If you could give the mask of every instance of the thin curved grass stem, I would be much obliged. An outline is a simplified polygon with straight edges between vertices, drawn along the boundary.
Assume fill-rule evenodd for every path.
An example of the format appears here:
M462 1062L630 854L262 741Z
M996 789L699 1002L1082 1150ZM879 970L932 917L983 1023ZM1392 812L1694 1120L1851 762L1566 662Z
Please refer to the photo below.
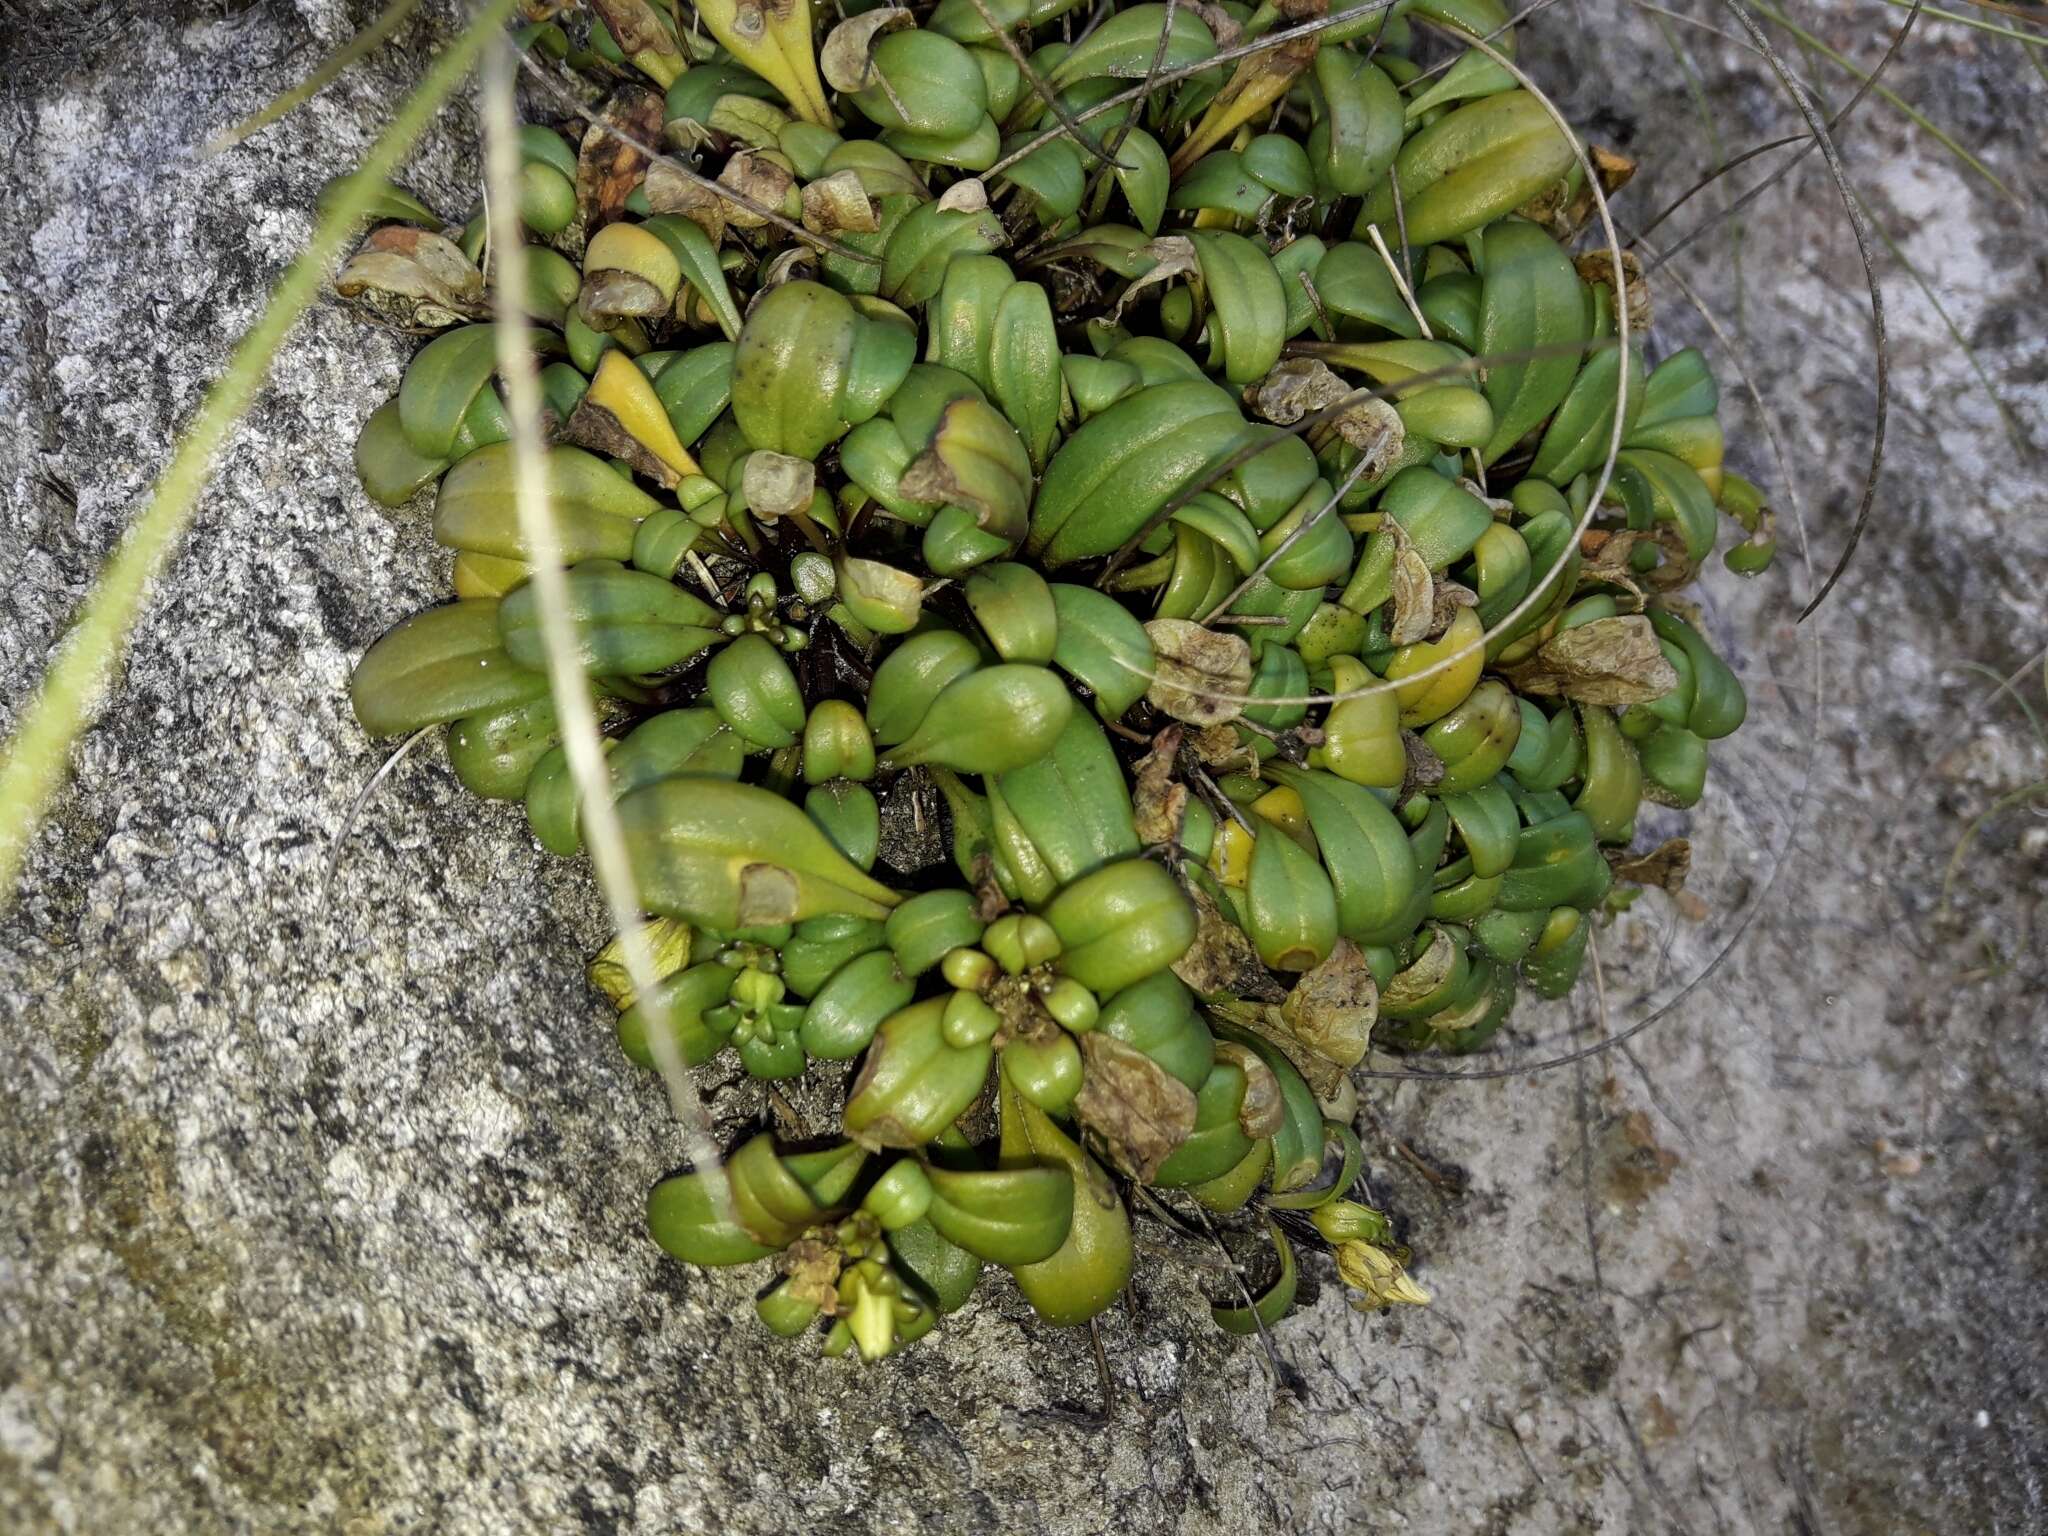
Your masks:
M550 503L541 423L542 397L526 315L514 296L526 292L526 254L516 222L499 241L493 288L498 372L505 385L515 472L515 508L522 539L529 551L551 692L578 798L582 831L599 887L619 937L626 968L637 996L648 997L661 980L647 942L630 857L616 808L588 678L578 658L554 509ZM650 1028L646 1036L692 1161L721 1210L729 1211L731 1196L706 1112L670 1029ZM516 208L519 170L511 47L504 43L487 55L483 72L486 175L495 206Z
M228 129L215 136L200 150L203 157L215 156L290 114L322 91L353 64L378 49L417 8L420 0L394 0L368 25L328 55L307 76Z
M1890 358L1881 284L1877 277L1867 224L1832 138L1815 105L1741 0L1722 0L1725 6L1758 46L1817 139L1850 224L1865 275L1870 300L1875 369L1875 400L1872 449L1862 494L1846 546L1820 588L1799 613L1795 622L1804 622L1824 602L1847 571L1869 522L1881 473L1888 421L1890 392Z
M1704 233L1735 216L1792 171L1817 147L1818 141L1810 134L1776 141L1739 157L1725 169L1731 169L1759 154L1791 142L1801 142L1803 147L1722 211L1706 219L1679 239L1646 270L1653 271ZM1883 73L1899 55L1920 14L1918 0L1893 38L1875 69L1869 72L1851 98L1828 119L1828 131L1835 134L1874 88ZM1652 232L1676 209L1725 171L1702 179L1652 220L1642 233Z
M1945 130L1887 87L1877 86L1877 93L1887 102L2020 209L2025 210L2025 202L1977 157ZM1871 74L1763 0L1754 0L1754 9L1782 28L1804 45L1854 78L1867 84L1874 78Z
M1999 797L1968 822L1944 870L1938 914L1939 918L1946 919L1950 912L1953 889L1969 851L1984 826L1999 814L2031 799L2048 798L2048 778L2021 787Z

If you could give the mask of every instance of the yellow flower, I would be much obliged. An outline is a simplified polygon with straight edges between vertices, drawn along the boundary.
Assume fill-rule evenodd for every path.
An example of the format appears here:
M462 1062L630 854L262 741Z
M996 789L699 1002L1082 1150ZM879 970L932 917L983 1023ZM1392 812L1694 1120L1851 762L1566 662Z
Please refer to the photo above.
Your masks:
M1426 1305L1431 1301L1430 1293L1407 1276L1400 1262L1386 1250L1362 1241L1345 1241L1336 1248L1338 1270L1345 1283L1364 1293L1351 1301L1354 1308L1363 1311L1374 1311L1393 1304Z

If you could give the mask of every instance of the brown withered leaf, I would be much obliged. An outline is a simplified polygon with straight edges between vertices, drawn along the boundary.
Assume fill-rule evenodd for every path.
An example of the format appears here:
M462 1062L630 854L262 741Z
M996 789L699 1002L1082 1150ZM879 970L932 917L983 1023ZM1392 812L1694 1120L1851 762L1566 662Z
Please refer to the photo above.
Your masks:
M1085 1066L1083 1085L1073 1104L1078 1121L1099 1138L1114 1164L1129 1177L1148 1182L1168 1156L1184 1142L1195 1127L1197 1107L1194 1092L1145 1054L1097 1030L1080 1036Z
M642 51L670 57L677 57L680 51L674 37L661 22L653 6L646 0L589 0L590 7L597 12L619 48L629 58Z
M825 1315L835 1315L838 1306L837 1286L842 1265L840 1248L836 1241L831 1242L806 1235L790 1245L777 1260L779 1270L789 1278L784 1288L792 1297L817 1305Z
M810 279L816 275L816 255L810 248L800 245L791 245L761 265L756 293L749 301L749 312L753 303L769 290L785 282Z
M1246 1004L1226 999L1210 1003L1211 1011L1246 1032L1258 1036L1286 1056L1320 1100L1334 1094L1345 1079L1345 1068L1316 1052L1295 1035L1281 1019L1279 1008L1269 1004Z
M1235 46L1243 37L1243 24L1220 4L1213 3L1209 0L1189 0L1182 8L1194 12L1210 30L1219 52Z
M1389 628L1388 643L1395 646L1404 646L1422 641L1430 634L1435 612L1434 579L1427 563L1405 536L1397 532L1392 577L1393 618ZM1400 525L1390 518L1383 522L1383 527L1398 530Z
M1141 843L1148 845L1170 845L1179 842L1188 794L1187 787L1171 778L1183 737L1182 727L1172 724L1156 734L1151 749L1135 766L1132 794L1135 827Z
M1487 505L1494 513L1496 521L1514 521L1517 515L1512 499L1489 495L1485 487L1469 476L1459 476L1457 482L1458 486L1476 499Z
M1446 771L1443 761L1419 734L1403 728L1401 735L1406 763L1398 801L1403 802L1416 792L1432 788L1441 783Z
M1591 185L1581 181L1575 193L1569 192L1570 179L1562 180L1517 211L1522 216L1540 224L1561 244L1569 248L1579 234L1593 218L1596 210ZM1588 145L1589 155L1602 191L1610 198L1631 180L1638 164L1626 155L1597 145Z
M586 128L579 151L576 184L578 214L583 238L623 216L626 199L643 178L649 158L626 140L652 145L659 142L666 112L663 95L630 83L618 88L599 108L596 122Z
M1630 327L1639 334L1648 332L1653 318L1653 309L1648 282L1639 256L1633 251L1623 250L1621 263L1622 283L1616 285L1612 253L1602 248L1577 255L1573 264L1581 279L1590 285L1605 284L1611 291L1619 286L1626 295Z
M1244 389L1244 399L1260 417L1280 425L1294 425L1313 413L1334 412L1319 422L1317 431L1332 431L1350 445L1368 452L1373 461L1361 475L1366 480L1376 479L1402 450L1406 430L1394 407L1345 383L1323 360L1311 357L1283 358L1261 381Z
M1252 765L1256 758L1233 728L1224 723L1198 730L1189 742L1189 750L1202 765L1213 770L1227 772Z
M679 482L678 473L626 430L611 410L590 400L587 393L578 404L559 434L563 441L588 449L602 456L622 459L637 473L647 476L666 488L674 488Z
M800 190L803 225L816 233L873 233L880 229L877 206L869 197L856 171L848 168L806 183Z
M1361 949L1349 939L1339 939L1327 960L1301 976L1280 1007L1280 1017L1300 1042L1343 1069L1356 1065L1364 1057L1378 1013L1378 991Z
M793 212L788 206L796 187L793 172L765 152L746 149L733 154L716 179L718 183L758 205L786 214ZM750 229L765 227L768 219L735 202L727 201L725 207L726 220L733 228Z
M722 242L726 226L725 201L699 180L685 176L681 168L667 161L657 161L648 166L644 180L644 191L651 211L657 214L672 213L687 217L702 227L714 246Z
M1589 530L1580 543L1587 557L1582 569L1581 580L1601 580L1624 588L1642 599L1644 587L1658 592L1690 584L1698 569L1686 551L1683 534L1674 523L1660 522L1647 531L1625 529L1612 531ZM1634 549L1647 543L1660 549L1664 558L1648 572L1634 571L1629 562Z
M1157 238L1138 248L1134 255L1150 259L1154 265L1129 282L1110 315L1112 323L1120 320L1125 308L1148 289L1169 284L1178 279L1185 279L1193 283L1200 282L1200 262L1191 240L1186 235L1165 235Z
M936 200L936 207L947 212L978 213L986 211L991 206L986 185L979 177L965 177L946 188Z
M1222 724L1238 717L1253 676L1249 645L1241 635L1210 630L1188 619L1155 619L1144 626L1155 650L1155 675L1146 697L1151 704L1172 718L1201 727Z
M874 45L884 33L916 25L912 12L902 7L882 7L851 16L832 28L819 52L818 61L821 75L834 90L850 93L868 89L882 80L872 61Z
M995 874L994 860L990 854L982 852L975 855L973 868L974 872L975 917L985 925L992 922L1010 909L1008 896L1003 892Z
M749 510L759 518L770 520L794 513L808 511L812 504L816 487L816 471L814 462L768 450L756 450L746 456L743 464L741 489Z
M1352 391L1325 362L1313 357L1293 357L1280 360L1265 377L1243 390L1244 401L1263 419L1287 427L1344 399Z
M387 224L372 231L335 280L335 291L382 322L409 331L433 330L490 314L484 276L458 245L437 233L407 225Z
M1226 993L1277 1002L1283 993L1260 961L1248 937L1233 923L1223 917L1213 897L1201 885L1190 883L1185 889L1197 912L1198 929L1195 941L1171 967L1174 974L1198 996L1211 997Z
M600 269L586 273L577 300L578 311L593 329L608 329L617 317L629 316L650 318L666 314L670 306L654 283L637 274L619 269Z
M1445 929L1435 928L1429 946L1404 969L1392 978L1380 998L1384 1004L1396 1008L1408 1007L1420 1002L1441 987L1451 974L1456 960L1457 946Z
M1432 614L1428 639L1441 639L1461 609L1478 607L1478 594L1471 589L1459 583L1437 576L1432 582Z
M1677 675L1662 653L1649 620L1638 614L1593 620L1555 635L1530 659L1502 671L1523 694L1564 697L1583 703L1617 707L1653 701L1677 686Z
M1646 854L1632 856L1626 849L1605 849L1614 877L1621 881L1676 892L1682 889L1690 870L1691 850L1689 839L1677 837L1667 840Z
M1285 1118L1285 1103L1278 1076L1254 1050L1235 1042L1219 1040L1215 1047L1215 1059L1237 1066L1246 1075L1246 1092L1238 1115L1239 1125L1244 1134L1254 1140L1270 1136L1279 1130Z

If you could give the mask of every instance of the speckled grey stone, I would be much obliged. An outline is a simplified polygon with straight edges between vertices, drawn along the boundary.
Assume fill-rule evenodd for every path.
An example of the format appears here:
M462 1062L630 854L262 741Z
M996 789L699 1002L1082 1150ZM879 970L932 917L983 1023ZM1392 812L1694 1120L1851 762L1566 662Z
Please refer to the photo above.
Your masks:
M11 1532L1158 1531L2023 1533L2048 1527L2044 927L2048 826L2016 807L1985 826L1942 909L1941 872L1969 817L2048 767L2048 749L1964 662L2009 672L2047 642L2048 527L2039 458L2019 459L1929 301L1887 260L1895 387L1891 454L1871 538L1842 592L1800 632L1788 617L1811 585L1796 560L1747 591L1717 581L1715 619L1749 676L1757 716L1695 821L1703 910L1685 919L1659 894L1602 939L1611 1030L1625 1028L1755 915L1728 963L1640 1036L1581 1067L1482 1083L1362 1083L1373 1191L1401 1218L1436 1306L1390 1318L1351 1314L1335 1284L1273 1336L1292 1385L1204 1320L1192 1279L1149 1258L1102 1332L1117 1395L1104 1424L1087 1335L1039 1329L1004 1284L899 1361L863 1371L775 1341L743 1315L756 1276L683 1271L643 1237L643 1194L681 1155L658 1095L620 1059L580 963L605 933L580 865L543 856L515 810L471 800L429 748L396 771L322 883L351 798L385 755L349 716L343 686L364 645L447 584L421 509L380 512L352 484L347 446L411 348L324 305L299 327L149 610L0 935L0 1528ZM102 9L64 29L10 21L0 205L0 725L11 724L68 616L308 223L314 189L349 164L450 24L433 13L291 121L208 163L191 147L293 78L373 7L308 0L297 6ZM2040 78L2006 43L1928 21L1890 82L1981 154L2027 204L2016 211L1888 110L1866 103L1844 141L1867 202L1934 286L2032 440L2048 406ZM1740 341L1802 480L1816 550L1839 548L1870 430L1874 374L1853 248L1816 158L1751 212L1739 251L1717 233L1679 265ZM1620 212L1639 222L1712 162L1701 106L1730 150L1797 127L1757 62L1697 25L1594 0L1532 22L1523 56L1595 136L1646 161ZM443 208L469 201L474 113L458 104L425 144L410 179ZM1518 1016L1509 1058L1534 1062L1595 1038L1589 998ZM1900 14L1867 5L1817 23L1866 63ZM1784 489L1724 359L1736 461ZM1710 339L1673 284L1658 283L1660 346Z

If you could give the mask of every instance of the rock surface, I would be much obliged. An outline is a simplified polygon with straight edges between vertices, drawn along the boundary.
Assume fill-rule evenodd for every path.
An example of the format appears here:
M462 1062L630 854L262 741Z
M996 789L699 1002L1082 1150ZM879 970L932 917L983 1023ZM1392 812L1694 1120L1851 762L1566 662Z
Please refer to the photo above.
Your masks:
M1543 1061L1635 1023L1748 922L1728 961L1624 1047L1541 1074L1469 1082L1361 1082L1373 1192L1400 1216L1435 1307L1390 1318L1352 1314L1335 1284L1273 1335L1283 1384L1257 1348L1210 1329L1191 1280L1150 1260L1101 1333L1115 1392L1105 1421L1088 1337L1038 1328L1002 1284L901 1361L864 1371L779 1343L742 1315L755 1277L682 1271L643 1237L643 1193L681 1154L657 1093L618 1056L580 960L605 934L581 866L543 856L513 809L476 803L428 748L389 777L323 883L352 799L384 757L347 712L348 667L379 631L445 590L421 508L387 516L354 488L347 451L359 421L394 388L410 344L323 306L299 327L152 604L0 935L0 1524L9 1531L1169 1531L2018 1533L2048 1525L2048 1235L2044 1235L2048 826L2018 805L1983 826L1943 902L1944 868L1973 816L2048 769L2048 749L1993 684L2045 644L2044 408L2042 79L2009 42L1925 20L1888 80L2006 178L2023 212L1874 100L1844 133L1866 204L1934 288L2032 445L2022 458L1929 299L1880 248L1893 345L1891 450L1871 534L1840 593L1799 631L1788 620L1813 583L1796 558L1748 590L1717 581L1717 619L1740 653L1756 718L1695 822L1695 915L1655 893L1603 940L1609 1007L1521 1013L1505 1060ZM74 606L308 224L318 184L348 166L451 23L426 15L293 120L210 162L192 147L296 77L375 7L307 0L291 7L178 6L10 27L0 228L1 727L11 725ZM1750 210L1738 246L1717 230L1675 264L1738 343L1797 473L1817 561L1841 547L1872 426L1875 373L1855 251L1817 156ZM1522 57L1593 136L1646 162L1619 211L1638 224L1727 150L1799 129L1760 61L1702 25L1604 0L1533 20ZM424 144L410 179L444 209L472 200L474 112L458 104ZM1901 11L1827 15L1828 40L1868 64ZM1730 407L1737 458L1792 505L1749 405ZM1657 282L1660 345L1714 341L1673 281ZM2014 690L2042 701L2038 656Z

